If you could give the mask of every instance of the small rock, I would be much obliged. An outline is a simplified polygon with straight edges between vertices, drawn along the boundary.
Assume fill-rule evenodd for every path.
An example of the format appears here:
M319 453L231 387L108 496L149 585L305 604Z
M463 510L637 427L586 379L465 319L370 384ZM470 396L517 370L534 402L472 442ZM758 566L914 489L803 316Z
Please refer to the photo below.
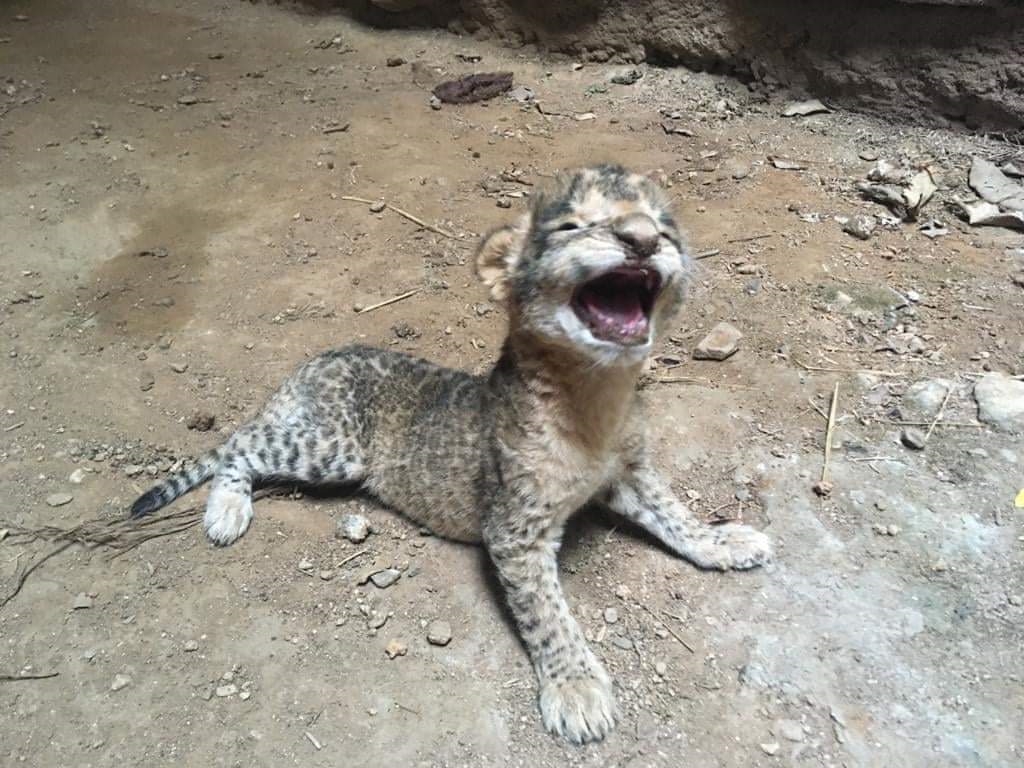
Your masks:
M139 375L139 386L141 391L145 392L151 390L155 384L155 378L151 372L144 372Z
M693 359L722 361L733 355L739 349L739 342L742 338L742 333L728 322L720 322L711 331L696 347L693 352Z
M87 476L87 472L82 468L78 468L73 471L69 476L69 482L76 485L81 484Z
M87 593L79 593L74 597L72 604L72 610L78 610L91 609L93 606L93 599Z
M297 566L298 570L305 572L313 571L314 567L314 563L306 558L302 558L299 562Z
M603 615L604 621L608 624L616 624L619 619L618 611L614 607L610 607L603 610Z
M238 693L238 687L232 683L227 684L216 687L214 692L217 697L222 698L230 697Z
M214 414L208 411L201 409L194 409L188 417L185 422L187 429L202 432L210 431L214 427L216 418Z
M434 620L427 626L427 638L429 643L436 646L447 646L450 642L452 638L452 628L449 622L442 620Z
M371 531L369 521L364 516L357 514L346 514L338 523L336 533L338 537L346 539L354 543L360 543L366 540Z
M118 691L126 687L131 684L132 680L130 676L122 674L117 674L110 686L110 691Z
M974 395L978 405L978 419L992 425L1003 431L1014 433L1024 432L1024 381L1020 381L1000 373L992 373L984 376L975 384Z
M198 642L194 640L189 640L184 643L183 648L184 652L190 653L198 650L199 646Z
M127 477L135 477L141 474L145 469L142 465L133 464L129 464L124 467L124 471Z
M196 95L192 94L186 94L178 97L177 102L179 104L188 106L189 105L193 105L198 103L199 99Z
M775 722L773 731L775 735L790 741L797 742L803 741L805 735L802 727L800 723L794 720L788 719L780 719Z
M907 388L901 399L901 403L906 407L908 411L931 417L938 411L949 389L952 385L951 381L943 379L932 379L917 382Z
M1013 595L1009 595L1007 599L1010 605L1017 607L1024 605L1024 596L1016 594L1011 594Z
M335 572L332 570L327 569L319 571L319 578L324 581L328 581L332 580L335 576Z
M70 503L74 498L72 494L64 492L59 492L48 495L45 500L46 504L51 507L59 507Z
M369 209L371 212L376 213L382 212L387 206L386 202L382 200L378 200L370 204Z
M389 642L385 648L385 652L389 659L394 659L400 656L406 656L408 649L404 643L394 639Z
M667 673L667 664L661 661L657 661L654 666L655 673L663 678Z
M823 498L830 496L833 490L833 484L827 480L822 480L815 483L812 487L815 494Z
M245 701L249 699L252 695L251 691L242 691L239 695L239 700Z
M535 94L531 88L521 85L517 85L508 92L508 97L522 104L531 103L535 98Z
M98 652L94 649L87 649L81 654L81 658L86 661L92 661L96 656Z
M738 159L730 159L723 164L723 169L729 176L735 180L740 180L749 176L752 170L750 164Z
M850 218L842 227L843 231L861 240L869 240L874 233L877 227L877 220L872 216L859 214Z
M401 572L393 568L389 568L372 573L369 580L377 587L381 589L388 588L397 582L401 575Z
M172 371L180 374L186 372L189 366L187 362L173 362L168 365Z
M403 57L397 56L393 56L386 59L386 67L397 67L401 66L407 62Z
M613 635L611 638L611 643L619 649L628 651L633 650L634 644L631 638L621 635Z
M637 69L630 69L628 71L616 74L609 79L611 83L623 85L631 85L636 83L643 77L643 73Z
M626 600L630 595L630 590L628 586L624 584L621 584L616 587L615 592L616 597L622 600Z
M375 612L367 619L367 625L368 629L375 630L379 629L387 623L389 617L387 613Z
M780 749L780 745L776 742L771 742L769 743L763 743L759 745L760 749L766 754L770 756L773 756L778 753Z
M925 435L920 429L909 427L902 430L900 436L901 442L908 448L915 450L923 450L925 446Z

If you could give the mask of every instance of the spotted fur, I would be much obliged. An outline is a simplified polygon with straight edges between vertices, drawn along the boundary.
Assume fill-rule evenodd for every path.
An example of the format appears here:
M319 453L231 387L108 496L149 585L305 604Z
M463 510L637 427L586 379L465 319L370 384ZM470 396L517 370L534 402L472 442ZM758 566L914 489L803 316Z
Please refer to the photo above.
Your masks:
M507 310L510 325L500 358L487 376L474 376L394 352L357 345L328 352L304 364L273 396L262 413L191 469L168 478L141 497L132 508L133 515L147 514L213 476L204 522L207 534L216 544L231 544L252 522L252 483L269 480L359 483L386 504L441 535L486 546L537 675L541 716L547 729L576 743L601 740L613 729L616 713L612 683L569 610L558 579L557 556L566 519L589 502L598 500L656 537L681 557L707 569L750 568L768 561L771 550L767 537L743 525L704 526L677 498L649 463L635 384L656 337L664 331L682 302L689 262L683 241L662 192L648 179L616 166L600 166L562 175L519 223L488 234L477 253L477 272ZM656 271L661 286L650 308L647 335L624 344L599 338L572 308L580 287L624 266Z

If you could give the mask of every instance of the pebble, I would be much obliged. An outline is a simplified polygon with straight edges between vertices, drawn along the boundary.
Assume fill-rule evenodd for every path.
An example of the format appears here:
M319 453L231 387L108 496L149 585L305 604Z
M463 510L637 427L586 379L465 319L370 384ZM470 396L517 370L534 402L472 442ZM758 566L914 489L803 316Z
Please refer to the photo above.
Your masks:
M73 610L78 610L91 609L93 606L93 599L87 593L80 593L73 598L72 607Z
M335 577L335 573L333 570L326 569L319 571L319 578L324 581L331 581Z
M216 419L215 415L208 411L201 409L194 409L186 420L185 424L187 429L202 432L210 431L214 427Z
M173 371L180 374L186 372L189 366L187 362L173 362L168 365Z
M631 638L620 635L612 635L611 640L612 644L618 648L625 651L633 650L634 644Z
M1019 381L1000 373L992 373L984 376L975 384L974 395L978 405L978 419L1001 430L1012 433L1024 433L1024 381Z
M726 322L721 322L714 327L709 334L703 338L693 351L693 359L722 361L733 355L739 349L739 343L742 338L742 333L732 325Z
M655 673L663 678L667 673L667 664L661 661L657 661L654 666Z
M408 650L407 646L400 641L392 639L385 648L385 652L389 659L394 659L400 656L404 656L407 654Z
M952 385L951 381L944 379L932 379L916 382L908 387L900 400L909 410L929 416L934 415L941 406L947 392Z
M907 427L901 431L900 439L905 447L915 450L923 450L925 446L925 434L919 429L912 427Z
M306 572L308 571L312 571L314 567L314 563L308 559L302 558L299 562L297 566L298 570Z
M790 719L780 719L775 722L773 731L775 735L790 741L797 742L803 741L805 735L801 724L797 721Z
M450 642L452 638L452 628L449 622L442 620L434 620L427 626L427 639L430 644L437 646L447 646Z
M371 212L376 213L382 212L386 207L386 202L382 200L378 200L370 204L369 209Z
M87 474L87 472L82 468L78 468L73 471L69 476L69 482L76 485L81 484L84 480Z
M773 756L778 753L780 749L780 745L776 742L771 742L769 743L763 743L759 745L760 749L766 754L770 756Z
M199 646L198 642L194 640L189 640L184 643L183 648L184 652L190 653L198 650Z
M366 540L371 531L369 522L367 518L358 514L347 514L338 522L336 534L339 538L343 538L355 543L360 543Z
M1009 595L1007 599L1010 605L1017 607L1024 605L1024 596L1015 594Z
M389 568L372 573L369 580L377 587L381 589L385 589L395 584L401 576L401 572L393 568Z
M608 624L616 624L619 619L618 611L613 607L609 607L604 610L603 615L604 621Z
M134 477L139 475L143 472L145 468L143 466L135 464L129 464L124 467L124 473L129 477Z
M238 693L238 687L232 683L222 685L217 687L214 692L217 697L224 698L232 696Z
M145 392L151 390L155 384L155 378L151 372L144 372L139 375L139 386L141 391Z
M397 56L393 56L386 59L386 67L397 67L401 66L407 62L403 57Z
M251 696L252 695L250 691L242 691L239 695L240 700L244 701L248 700Z
M131 684L132 680L128 675L118 674L115 677L110 686L110 691L118 691L126 687Z
M631 594L630 590L628 586L624 584L621 584L616 587L615 592L615 596L620 599L623 600L627 599Z
M643 77L643 73L637 69L630 69L628 71L616 74L609 79L611 83L623 85L632 85L639 81Z
M869 240L874 233L877 227L877 222L873 216L859 214L852 217L845 223L842 226L843 231L861 240Z
M48 495L45 500L46 504L51 507L59 507L70 503L74 498L72 494L64 492L59 492Z

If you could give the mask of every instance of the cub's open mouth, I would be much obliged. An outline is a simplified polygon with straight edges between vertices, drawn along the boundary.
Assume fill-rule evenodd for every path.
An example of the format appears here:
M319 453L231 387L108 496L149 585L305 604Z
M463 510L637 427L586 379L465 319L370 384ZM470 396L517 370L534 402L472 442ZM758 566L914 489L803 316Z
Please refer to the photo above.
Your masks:
M628 346L639 345L648 342L651 312L662 285L662 280L658 270L638 267L623 267L605 273L585 283L576 290L571 305L576 315L589 329L596 338Z

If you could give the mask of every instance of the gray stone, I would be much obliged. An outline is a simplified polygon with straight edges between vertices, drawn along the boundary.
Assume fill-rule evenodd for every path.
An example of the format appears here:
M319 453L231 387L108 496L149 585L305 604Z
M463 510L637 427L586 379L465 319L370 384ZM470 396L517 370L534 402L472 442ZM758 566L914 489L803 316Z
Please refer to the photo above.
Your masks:
M217 697L224 698L235 695L238 691L238 687L232 683L222 685L217 687L214 692Z
M694 359L722 361L728 358L738 350L742 334L738 329L726 322L721 322L714 327L708 335L704 337L694 350L693 355Z
M429 643L436 646L445 646L449 644L452 638L452 628L449 622L442 620L434 620L427 626L427 638Z
M616 624L619 619L618 611L613 607L608 607L603 612L603 617L605 622L609 624Z
M874 233L877 227L877 222L873 216L859 214L850 218L842 227L843 231L861 240L869 240Z
M110 690L115 692L121 690L131 684L132 680L130 676L123 674L117 674L115 677L110 686Z
M87 474L86 470L82 468L78 468L71 473L69 477L69 482L76 485L81 484L85 479Z
M51 507L59 507L70 503L74 498L72 494L68 493L59 492L48 495L45 500L46 504Z
M72 610L80 610L91 609L93 606L93 600L87 593L80 593L74 597L72 604Z
M371 531L369 521L364 516L356 514L347 514L338 522L337 531L337 536L348 540L354 543L361 543L369 536Z
M797 721L790 719L780 719L775 722L773 731L776 736L795 742L800 742L804 740L804 732L801 724Z
M1003 431L1014 433L1024 433L1024 381L1019 381L999 372L983 376L976 384L973 392L978 405L978 417L981 421L990 424Z
M194 652L198 650L199 646L197 641L193 640L187 640L183 646L183 650L188 653Z
M925 435L920 429L909 427L902 430L900 437L902 444L908 448L915 450L923 450L925 446Z
M377 587L381 589L385 589L395 584L401 575L401 572L392 568L376 571L370 577L370 581Z
M949 389L953 385L951 381L944 379L932 379L917 382L907 388L901 400L902 405L909 411L928 416L934 415L940 407Z

